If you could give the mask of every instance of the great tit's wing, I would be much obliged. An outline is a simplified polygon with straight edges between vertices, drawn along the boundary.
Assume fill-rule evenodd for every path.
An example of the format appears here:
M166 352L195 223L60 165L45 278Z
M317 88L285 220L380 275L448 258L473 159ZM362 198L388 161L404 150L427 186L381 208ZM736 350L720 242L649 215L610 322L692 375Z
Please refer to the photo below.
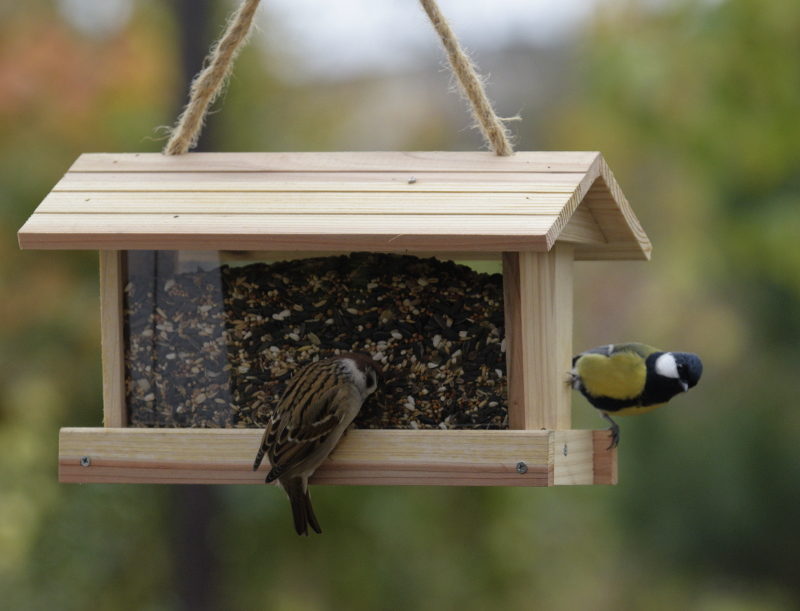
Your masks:
M622 344L612 344L610 347L609 355L621 352L631 352L639 355L644 359L654 353L659 352L659 350L651 346L641 343L624 343Z
M579 378L584 389L593 397L604 397L620 400L626 400L633 399L641 395L644 390L647 377L647 371L644 357L637 350L610 350L598 352L589 351L577 356L575 362L575 372Z
M595 354L599 354L609 356L612 352L614 348L614 344L610 344L593 348L581 353L574 356L572 362L573 367L575 367L579 359L586 355Z
M596 347L577 355L573 359L573 365L582 356L588 354L599 354L607 356L621 352L632 352L638 354L645 359L650 355L660 350L645 344L633 343L611 344Z

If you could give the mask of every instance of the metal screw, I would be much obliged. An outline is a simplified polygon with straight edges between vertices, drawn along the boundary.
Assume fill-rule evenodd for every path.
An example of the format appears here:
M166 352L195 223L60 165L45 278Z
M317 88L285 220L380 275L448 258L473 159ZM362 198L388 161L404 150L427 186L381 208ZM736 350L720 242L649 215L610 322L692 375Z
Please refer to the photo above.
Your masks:
M408 184L415 184L417 181L416 177L413 176L408 179Z
M563 451L563 455L566 456L568 455L568 449L567 444L564 444Z
M525 462L519 461L516 465L516 470L519 474L523 474L527 473L528 469L528 468Z
M80 458L80 465L83 467L89 467L91 464L91 460L89 456L84 456Z

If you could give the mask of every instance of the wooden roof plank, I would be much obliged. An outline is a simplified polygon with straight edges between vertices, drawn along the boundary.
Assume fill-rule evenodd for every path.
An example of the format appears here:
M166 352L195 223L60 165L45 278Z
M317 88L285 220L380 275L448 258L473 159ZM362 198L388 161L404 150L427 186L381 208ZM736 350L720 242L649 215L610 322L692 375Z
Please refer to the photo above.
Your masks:
M518 152L509 157L501 157L489 152L452 152L428 151L424 152L298 152L276 153L191 153L175 156L165 156L160 153L84 153L76 161L69 171L94 172L147 172L224 171L339 172L498 172L585 172L598 156L598 152Z
M468 194L456 196L445 193L418 194L380 193L351 194L343 193L240 193L236 192L210 193L205 192L185 193L51 192L38 207L37 214L91 214L95 213L116 214L256 214L321 215L344 214L435 215L453 215L455 220L462 215L514 215L555 216L559 214L569 196L565 194Z
M441 172L421 174L412 178L407 173L395 172L295 172L239 172L198 171L194 172L68 172L51 191L198 191L234 190L239 191L323 191L346 192L377 191L426 192L522 192L562 193L573 192L586 173L554 173L532 172L489 173L483 172L469 173Z
M509 216L462 215L454 223L451 215L429 215L422 219L413 215L301 215L109 214L37 214L30 218L20 232L20 243L23 248L62 249L98 248L127 249L192 249L337 250L369 249L398 251L410 248L435 251L450 250L544 250L544 235L556 216Z
M66 233L86 229L101 231L107 228L116 231L120 228L127 229L126 233L145 232L160 234L193 232L210 233L262 232L266 235L289 232L304 233L338 233L353 235L367 231L378 234L417 233L421 235L456 235L463 232L470 232L477 235L501 235L508 232L517 235L543 235L555 219L554 215L525 216L521 215L460 215L454 222L452 216L446 214L430 215L421 222L412 215L389 214L326 215L323 219L312 215L276 214L267 215L253 214L114 214L97 213L93 214L40 214L28 220L29 229L61 230Z

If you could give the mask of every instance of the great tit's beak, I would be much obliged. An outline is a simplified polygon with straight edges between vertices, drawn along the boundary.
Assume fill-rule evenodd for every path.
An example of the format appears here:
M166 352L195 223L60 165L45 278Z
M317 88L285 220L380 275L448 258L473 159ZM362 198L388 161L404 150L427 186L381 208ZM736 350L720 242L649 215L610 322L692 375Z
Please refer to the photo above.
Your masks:
M688 383L684 381L680 381L681 385L683 389L683 392L687 392L689 389L689 385Z

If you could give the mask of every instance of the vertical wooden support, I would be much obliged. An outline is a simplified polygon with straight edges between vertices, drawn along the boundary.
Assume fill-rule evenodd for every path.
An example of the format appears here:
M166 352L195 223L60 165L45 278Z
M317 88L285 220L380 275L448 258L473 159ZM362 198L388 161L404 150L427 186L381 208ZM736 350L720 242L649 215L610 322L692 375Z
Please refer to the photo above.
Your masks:
M568 381L572 352L572 305L574 248L569 245L558 242L550 252L503 252L503 271L506 333L506 352L509 387L509 428L514 429L571 429L571 393Z
M124 350L123 319L122 252L115 250L100 250L100 297L102 362L103 378L103 417L105 427L122 427L127 425L124 379Z

